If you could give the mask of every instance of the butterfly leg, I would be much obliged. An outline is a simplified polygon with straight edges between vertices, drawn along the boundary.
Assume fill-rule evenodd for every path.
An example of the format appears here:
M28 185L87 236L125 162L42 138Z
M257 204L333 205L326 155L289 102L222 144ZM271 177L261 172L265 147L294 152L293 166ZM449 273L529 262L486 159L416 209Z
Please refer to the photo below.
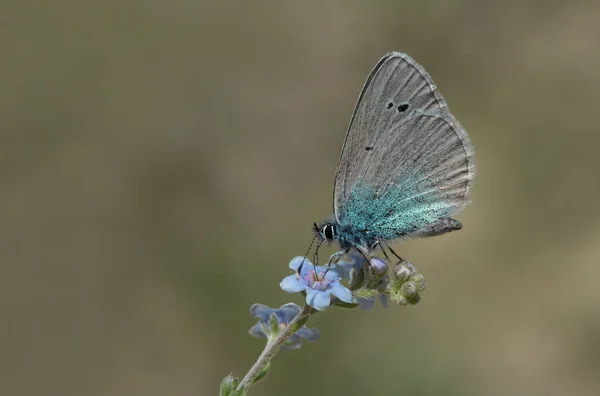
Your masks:
M392 254L401 261L403 261L403 260L388 244L387 247Z
M330 256L329 262L328 263L328 267L329 267L334 263L335 263L344 255L348 253L348 251L346 250L341 250L337 252L336 252Z
M388 245L383 242L379 241L378 240L374 246L378 245L381 248L384 255L388 261L388 262L392 263L391 262L388 255L387 255L385 250L386 248L397 258L401 261L403 261L403 259Z
M391 261L388 255L385 250L385 246L380 241L376 241L371 247L370 249L373 250L377 248L378 247L380 248L387 261L391 263Z
M416 237L429 237L441 235L450 232L462 229L462 224L458 221L454 219L450 218L443 218L425 227L411 234L411 236Z
M336 262L344 255L348 253L349 249L344 249L346 250L341 250L331 255L325 273L326 275L327 273L331 267L332 264Z

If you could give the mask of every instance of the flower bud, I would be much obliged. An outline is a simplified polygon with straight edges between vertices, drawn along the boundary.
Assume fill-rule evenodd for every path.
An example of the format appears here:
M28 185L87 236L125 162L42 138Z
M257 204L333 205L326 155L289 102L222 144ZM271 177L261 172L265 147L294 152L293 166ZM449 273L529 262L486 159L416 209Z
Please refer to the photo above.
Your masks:
M390 299L395 303L401 305L406 305L408 304L408 300L398 291L394 291L390 293Z
M386 274L387 272L387 264L385 261L378 257L374 257L370 259L370 266L374 273L374 274L379 275Z
M283 305L278 309L274 309L262 304L254 304L251 308L251 314L259 319L257 323L249 329L249 334L254 337L259 338L265 338L270 342L277 337L280 332L288 327L301 312L301 308L297 305L293 303L288 303ZM301 345L301 339L305 339L313 341L319 338L319 331L314 328L307 328L305 325L308 319L308 314L293 323L292 333L287 340L282 346L283 350L299 349Z
M378 257L372 257L369 262L369 264L364 270L364 282L361 288L370 289L376 289L377 285L381 283L382 280L388 276L388 265L386 261Z
M413 282L408 281L410 282L406 282L401 286L400 290L401 294L408 298L412 298L418 294L418 290L416 284Z
M410 281L414 283L416 285L417 289L419 292L424 290L426 285L425 278L422 274L418 273L414 273L410 278Z
M392 278L392 283L397 284L401 284L408 280L410 276L414 274L414 268L411 263L403 260L403 261L398 262L392 266L391 276Z
M425 277L421 274L416 272L416 270L410 262L405 261L401 261L393 265L390 276L391 278L386 290L390 295L392 301L400 305L415 304L420 301L420 297L419 292L425 289Z
M239 396L246 395L248 389L240 389L238 392L237 388L239 383L239 380L231 375L224 378L220 386L220 390L219 395L222 396Z

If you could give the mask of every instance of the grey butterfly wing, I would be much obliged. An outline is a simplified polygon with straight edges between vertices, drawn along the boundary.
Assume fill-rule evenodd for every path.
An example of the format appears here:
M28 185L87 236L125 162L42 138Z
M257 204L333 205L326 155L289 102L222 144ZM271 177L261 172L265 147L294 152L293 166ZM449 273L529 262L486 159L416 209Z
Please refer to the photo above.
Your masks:
M467 203L471 182L474 176L474 153L466 132L450 113L444 99L437 89L428 73L409 56L401 53L390 53L380 60L369 76L357 103L345 140L336 173L334 191L334 213L339 224L349 224L365 230L378 230L378 237L390 238L413 232L457 211Z
M431 78L423 68L407 55L402 53L393 52L384 56L377 64L371 72L364 85L354 110L343 146L335 177L334 188L334 213L338 214L341 203L348 198L352 184L357 178L357 174L362 168L363 162L370 158L363 151L391 125L402 120L410 114L414 108L444 113L447 107L446 102L436 88ZM404 112L399 112L399 107L406 104L410 107Z

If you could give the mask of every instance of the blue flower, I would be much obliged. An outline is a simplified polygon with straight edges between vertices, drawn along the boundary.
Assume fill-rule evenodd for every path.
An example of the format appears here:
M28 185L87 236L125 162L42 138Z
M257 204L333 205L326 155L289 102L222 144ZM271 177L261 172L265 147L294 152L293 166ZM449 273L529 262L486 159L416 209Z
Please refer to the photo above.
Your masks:
M277 331L273 332L269 323L273 315L275 316L280 328L286 327L301 310L299 306L293 303L288 303L283 305L278 309L274 309L262 304L253 304L250 310L251 314L260 319L249 331L250 335L259 338L271 338L277 336ZM303 325L295 334L291 335L282 347L282 349L289 350L297 349L301 347L301 337L310 341L314 341L319 338L320 334L319 330L315 328L308 328Z
M289 267L297 272L296 273L283 279L280 285L281 289L290 293L301 292L306 292L306 303L310 306L320 311L325 310L331 303L332 295L345 302L352 303L353 299L351 291L340 283L344 276L344 269L337 265L328 266L319 266L315 267L309 260L304 257L296 257L290 262ZM301 264L300 273L298 273Z

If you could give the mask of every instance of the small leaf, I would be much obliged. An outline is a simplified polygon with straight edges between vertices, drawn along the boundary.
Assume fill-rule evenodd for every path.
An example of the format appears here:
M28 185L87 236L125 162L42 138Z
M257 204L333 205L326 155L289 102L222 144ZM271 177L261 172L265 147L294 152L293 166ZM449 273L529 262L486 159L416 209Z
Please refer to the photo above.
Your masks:
M254 380L253 379L253 384L255 384L264 378L268 373L270 369L270 363L267 363L258 374Z
M354 294L357 298L362 298L369 299L380 293L376 290L362 288L354 292Z
M273 336L274 337L279 331L279 321L276 314L274 313L273 312L270 316L269 321L269 337Z
M269 328L266 323L260 322L259 321L259 325L266 337L269 338L271 333Z
M296 332L305 325L309 318L309 316L305 316L305 317L301 319L292 325L292 333L294 333Z
M342 308L355 308L361 305L357 303L347 303L342 301L338 299L335 299L332 303L332 305L338 306Z

